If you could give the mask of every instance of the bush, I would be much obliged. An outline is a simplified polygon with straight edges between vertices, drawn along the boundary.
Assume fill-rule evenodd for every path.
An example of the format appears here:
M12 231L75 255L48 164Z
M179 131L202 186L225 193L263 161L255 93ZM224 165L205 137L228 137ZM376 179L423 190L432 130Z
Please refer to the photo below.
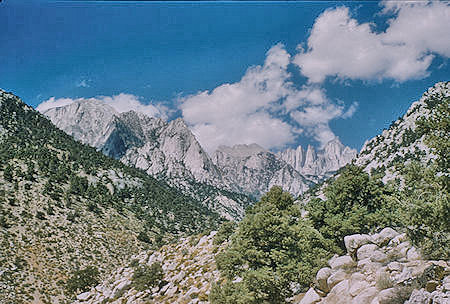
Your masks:
M396 226L402 226L402 217L397 210L400 207L394 201L391 196L394 191L389 187L384 185L378 178L369 176L362 168L355 165L348 165L342 169L340 175L326 187L325 191L326 201L319 198L314 198L307 204L306 208L315 228L319 230L324 237L331 240L343 250L346 248L343 242L344 236L357 233L366 233L373 232L377 227Z
M408 219L408 236L417 247L421 248L423 253L430 259L441 259L446 260L450 259L450 249L448 245L450 242L450 229L448 222L450 215L449 193L446 188L445 182L441 181L445 176L438 177L439 167L435 164L426 168L422 165L418 163L414 163L406 168L405 181L405 186L402 195L402 199L407 203Z
M67 281L66 284L66 288L69 292L74 293L79 293L88 291L92 287L99 283L98 277L99 279L99 272L97 268L93 266L88 266L87 268L75 271Z
M224 242L229 240L230 237L235 230L237 225L236 224L236 223L231 221L227 221L222 224L214 238L213 245L218 245Z
M324 265L331 253L336 250L331 243L326 241L310 223L302 219L299 207L295 204L290 194L282 191L281 187L273 187L260 201L250 208L235 233L231 238L231 243L225 251L216 256L216 262L225 280L223 284L215 286L211 291L210 302L216 303L284 303L286 298L293 294L289 287L291 282L298 282L305 291L308 287L317 270ZM235 281L236 277L243 280Z
M150 239L145 231L142 231L138 234L137 239L140 241L146 243L151 244L151 240Z
M152 288L159 285L162 280L163 276L163 272L161 264L158 262L154 262L151 266L145 265L137 266L134 271L132 278L133 285L136 290L141 291Z

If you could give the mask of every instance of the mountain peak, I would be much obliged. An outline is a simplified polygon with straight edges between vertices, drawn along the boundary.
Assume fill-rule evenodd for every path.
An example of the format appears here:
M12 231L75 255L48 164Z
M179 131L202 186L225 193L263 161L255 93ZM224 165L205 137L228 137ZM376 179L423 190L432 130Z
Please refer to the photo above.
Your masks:
M222 145L218 147L217 151L225 153L233 156L234 157L246 157L262 152L267 152L267 150L266 150L257 144L255 143L251 143L253 144L241 144L233 145L232 147L228 146Z

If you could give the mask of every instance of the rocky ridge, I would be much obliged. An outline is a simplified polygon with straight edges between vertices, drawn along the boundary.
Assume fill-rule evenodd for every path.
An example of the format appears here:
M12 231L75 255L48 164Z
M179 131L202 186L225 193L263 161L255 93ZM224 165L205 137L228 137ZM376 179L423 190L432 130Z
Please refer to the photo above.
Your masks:
M222 175L225 181L230 184L234 183L236 191L247 193L255 196L259 196L263 193L268 191L272 186L278 185L282 185L283 189L297 195L306 191L313 183L305 178L290 165L272 153L255 144L249 145L236 145L232 147L220 146L217 151L213 154L213 162L221 169Z
M344 238L347 254L343 256L335 256L328 261L329 267L322 268L317 273L315 286L310 288L305 294L299 294L292 303L301 304L359 304L363 303L372 304L404 303L411 304L427 303L442 304L450 303L450 263L446 261L436 261L424 260L416 249L406 238L406 234L397 232L390 228L385 228L381 232L371 235L363 234L349 235Z
M245 207L251 203L252 199L242 194L233 193L233 187L228 187L224 184L219 171L185 124L183 120L177 119L170 122L166 122L159 118L152 118L140 113L132 111L119 113L114 109L101 101L88 99L89 100L79 100L67 106L49 109L43 113L59 128L76 139L101 151L108 156L121 160L124 164L136 167L143 170L150 175L166 182L198 200L203 201L205 205L229 219L238 219L242 217Z
M343 145L337 138L327 143L322 150L317 151L309 144L306 150L300 146L295 149L288 149L277 153L277 156L293 167L298 172L309 179L315 182L318 182L331 176L340 168L352 161L357 156L357 151Z
M434 158L429 149L424 142L424 136L417 128L417 121L422 117L426 117L429 113L428 104L432 105L434 99L450 98L450 82L439 82L427 90L420 99L412 104L404 116L392 123L389 129L385 130L379 135L367 141L356 158L355 163L360 166L364 167L367 172L383 172L385 175L383 179L384 182L400 177L399 174L400 170L404 165L412 160L416 160L422 163L427 163Z

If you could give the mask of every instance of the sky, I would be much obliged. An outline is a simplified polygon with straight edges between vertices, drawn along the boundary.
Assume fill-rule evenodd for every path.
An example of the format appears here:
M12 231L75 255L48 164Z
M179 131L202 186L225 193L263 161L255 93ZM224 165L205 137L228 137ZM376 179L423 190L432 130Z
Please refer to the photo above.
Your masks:
M441 1L378 1L199 2L68 1L3 0L0 5L0 88L20 96L25 102L41 111L81 100L93 98L103 100L120 112L134 110L169 120L182 117L205 149L211 153L220 145L249 144L254 142L274 151L290 147L313 145L319 148L337 137L346 145L359 150L365 141L378 134L406 111L414 100L418 100L426 89L438 82L449 80L450 32L450 3Z

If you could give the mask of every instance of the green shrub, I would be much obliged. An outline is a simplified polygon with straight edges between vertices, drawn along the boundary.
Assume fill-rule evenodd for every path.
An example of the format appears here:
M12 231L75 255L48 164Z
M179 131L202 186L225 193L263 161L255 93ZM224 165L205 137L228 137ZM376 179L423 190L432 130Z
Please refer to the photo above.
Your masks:
M74 272L66 282L66 288L69 292L74 293L86 292L92 287L99 283L99 272L97 268L93 266L88 266L87 268L78 270Z
M236 223L231 221L227 221L222 224L214 238L213 243L214 245L218 245L224 242L229 240L230 237L235 230L237 225L236 224Z
M324 265L332 252L336 250L331 243L326 241L310 223L302 219L300 210L289 193L285 192L279 187L273 187L260 201L250 208L232 238L231 244L224 252L217 255L216 260L217 265L226 282L213 288L210 297L211 303L284 303L286 297L292 296L292 292L289 287L291 282L298 282L305 291L308 287L317 270ZM240 282L232 282L237 278L242 278Z
M151 244L151 240L150 239L145 231L142 231L138 234L137 239L140 241L146 243Z
M413 163L406 168L405 181L405 186L402 195L402 199L407 203L408 221L408 236L417 247L421 248L423 253L429 258L446 260L450 259L450 229L448 222L450 215L450 206L449 193L446 188L445 182L441 179L446 176L437 177L439 169L436 164L426 167L418 163Z
M149 266L147 265L141 265L136 267L133 274L132 279L133 285L136 290L141 291L152 288L159 285L162 280L163 276L163 272L161 264L158 261Z
M344 250L345 248L343 241L344 236L357 233L368 233L374 231L377 227L396 226L402 226L402 215L397 211L399 207L398 204L392 197L394 190L389 187L384 185L379 178L369 176L361 167L351 164L343 168L340 175L325 188L326 201L319 198L314 198L307 204L306 208L315 228L319 230L324 237L331 240L338 245Z

